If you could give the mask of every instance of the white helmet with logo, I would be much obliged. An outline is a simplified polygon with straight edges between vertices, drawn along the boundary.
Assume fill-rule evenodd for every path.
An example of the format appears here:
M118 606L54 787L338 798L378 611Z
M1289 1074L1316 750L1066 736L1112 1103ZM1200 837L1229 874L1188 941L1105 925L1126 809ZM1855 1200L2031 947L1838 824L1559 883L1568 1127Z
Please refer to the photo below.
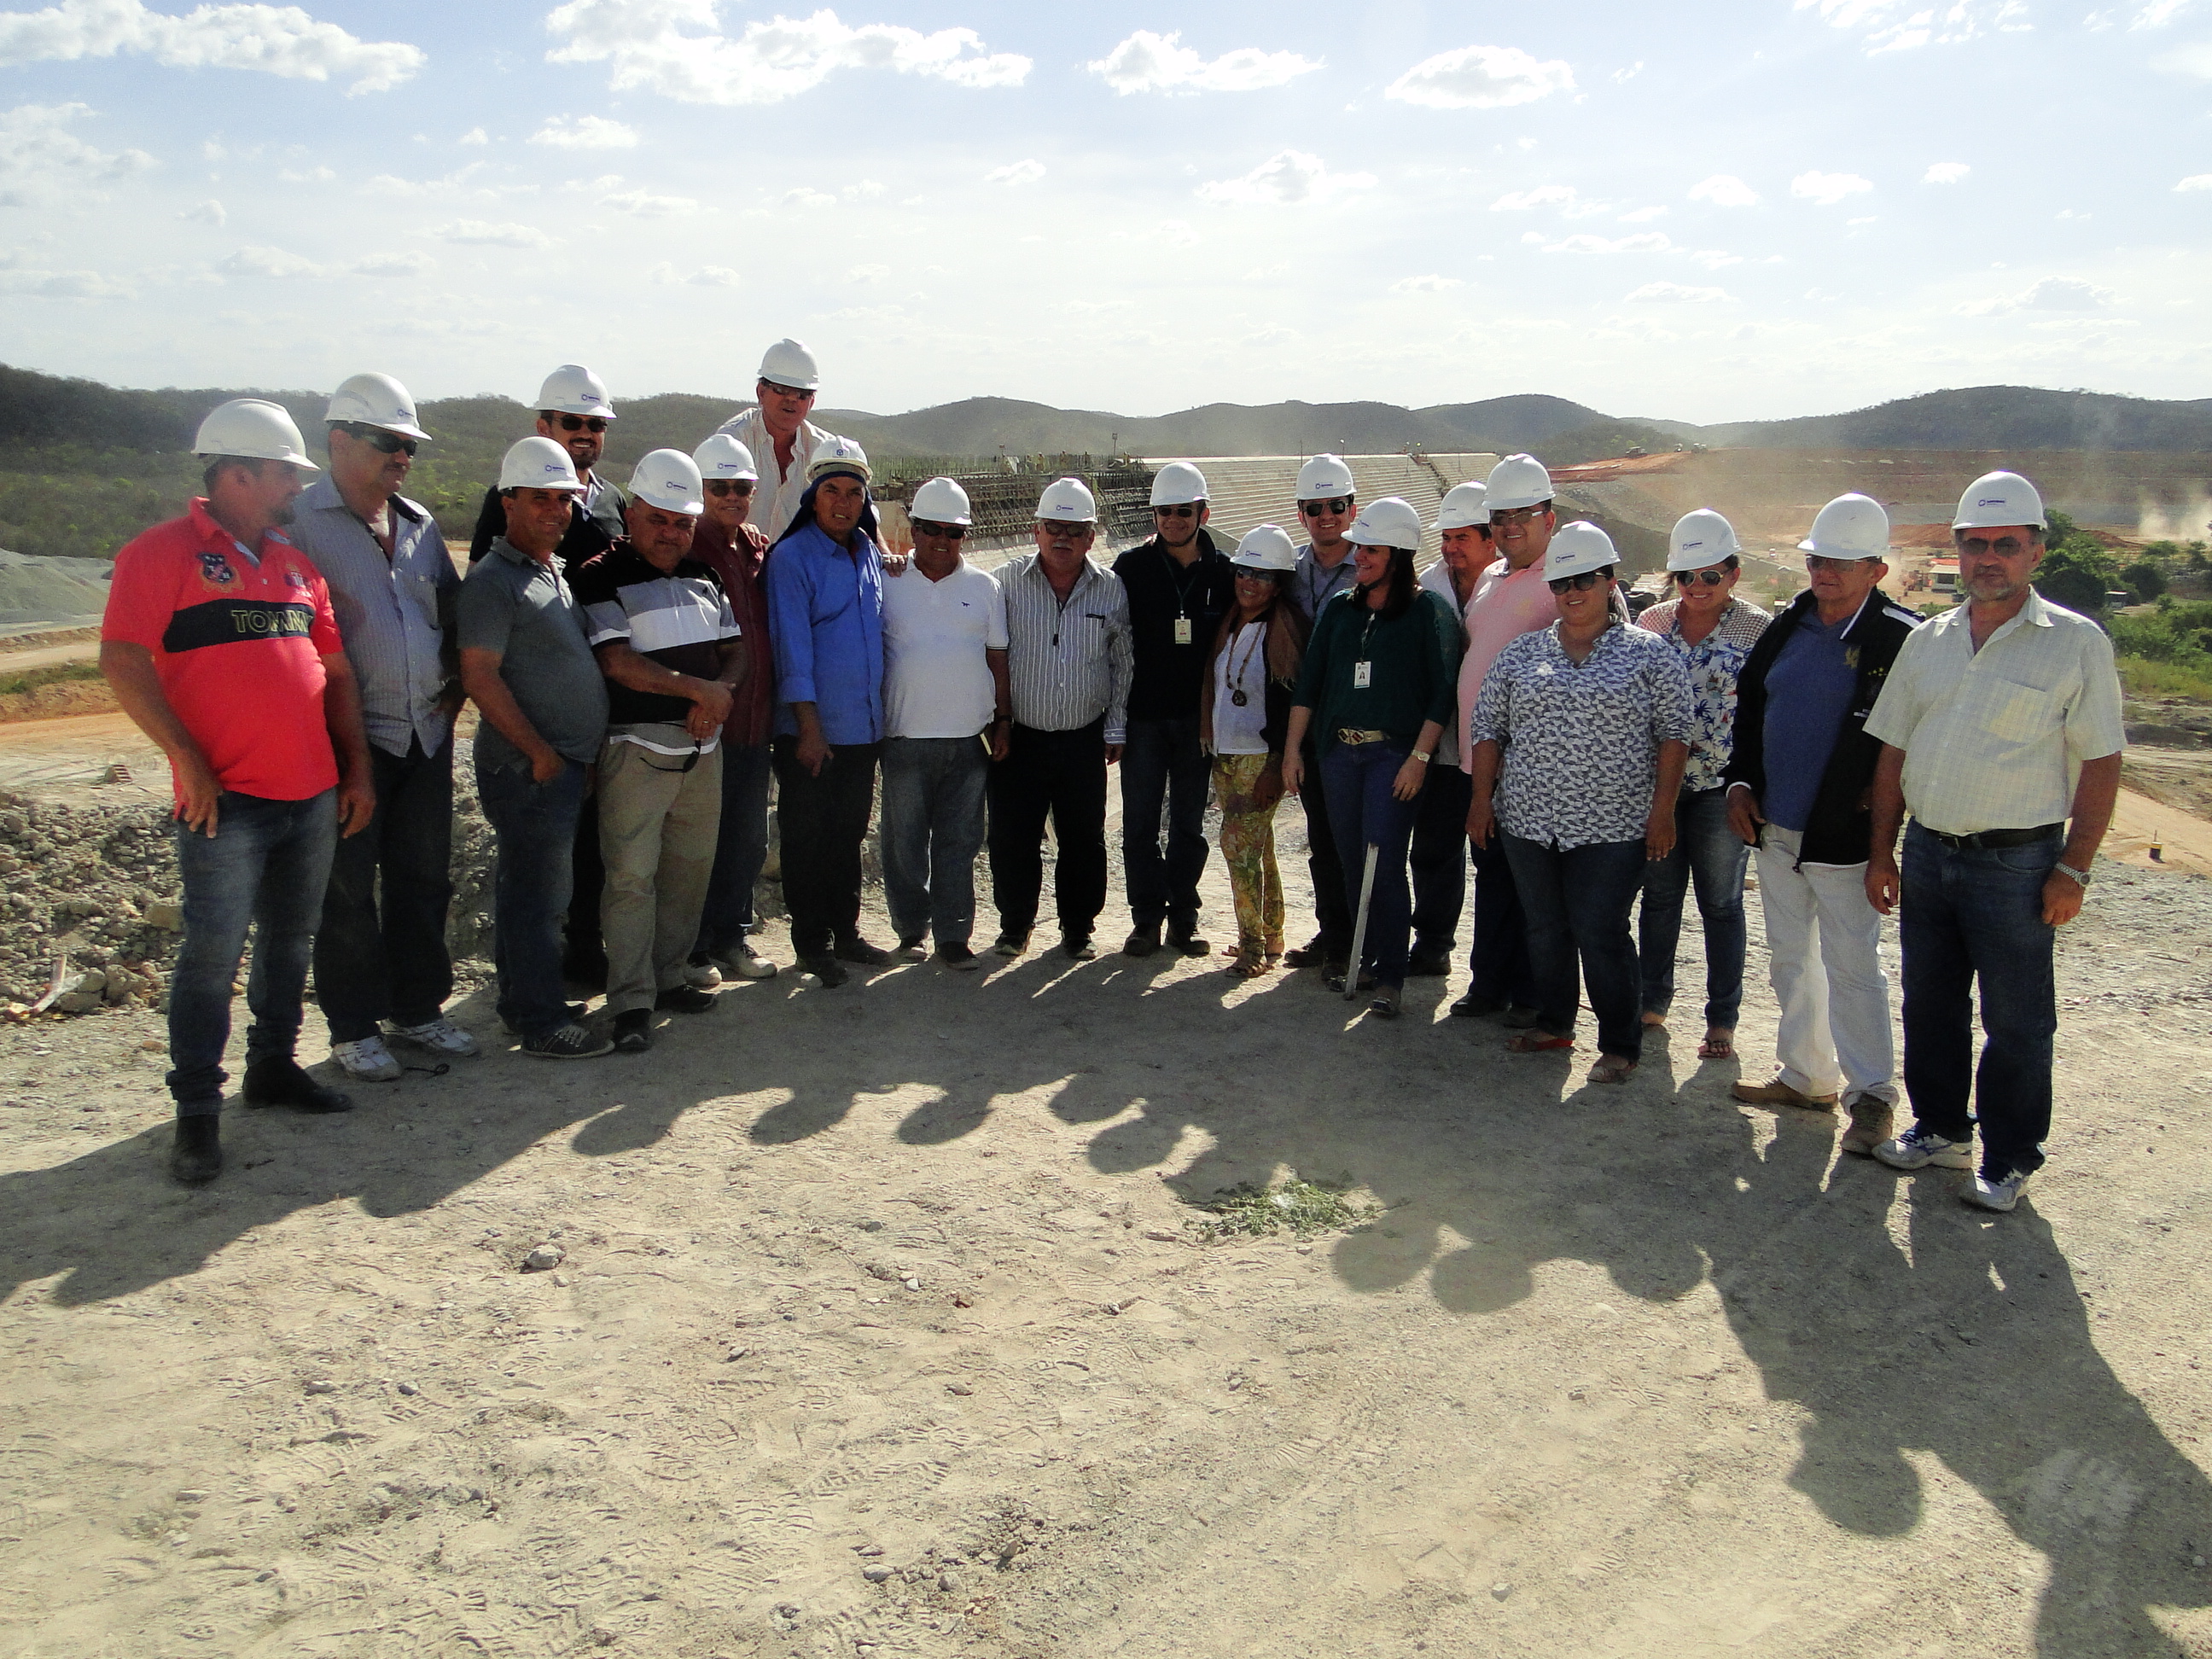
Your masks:
M1383 497L1362 507L1345 533L1346 540L1357 545L1388 547L1418 552L1423 529L1417 512L1401 497Z
M364 373L349 377L336 391L327 406L325 419L327 423L343 422L371 425L423 443L432 440L419 426L413 399L397 380L381 374Z
M1490 520L1486 485L1477 482L1466 482L1455 486L1443 496L1436 527L1441 532L1488 526Z
M502 490L522 488L580 492L585 489L578 477L567 448L549 438L536 434L521 439L510 447L504 455L497 488Z
M192 452L202 458L221 456L283 461L311 471L321 470L305 454L303 440L290 414L281 405L265 399L246 398L230 400L212 410L198 427Z
M617 418L605 385L594 373L582 365L563 364L547 376L532 406L539 411L599 417L610 421Z
M744 444L734 437L719 432L702 442L692 453L703 479L738 480L757 480L759 477L751 454Z
M2047 528L2047 517L2039 493L2033 483L2018 474L2000 470L1983 476L1968 487L1961 496L1953 526L1956 529L1988 528L2018 526Z
M855 473L864 483L870 480L872 473L865 450L854 440L842 436L834 436L817 450L807 465L806 477L810 484L833 472Z
M1206 480L1198 466L1187 462L1174 462L1160 469L1152 481L1149 504L1155 507L1173 505L1193 504L1206 501L1208 493Z
M1547 468L1533 456L1522 453L1506 456L1495 465L1486 480L1487 504L1492 513L1537 506L1553 498L1553 485Z
M1297 481L1297 499L1302 501L1355 495L1356 483L1348 464L1334 453L1324 453L1310 458L1300 468Z
M764 354L757 379L799 391L817 391L819 386L818 367L812 353L805 344L787 337L772 344Z
M1261 524L1247 532L1230 560L1232 566L1268 572L1279 573L1291 571L1297 563L1297 548L1287 532L1273 524Z
M972 526L971 502L963 486L949 477L933 477L917 488L908 509L909 520L964 526Z
M1800 550L1826 557L1851 560L1885 559L1889 550L1890 520L1881 503L1860 493L1847 493L1831 501L1817 514L1808 537L1798 544Z
M1547 582L1619 566L1620 556L1610 537L1600 527L1588 520L1577 520L1560 527L1553 536L1545 557L1544 576Z
M1035 517L1041 522L1072 522L1095 523L1098 518L1094 495L1081 480L1066 477L1048 485L1039 498Z
M701 469L690 456L672 447L651 451L636 464L627 490L630 498L667 512L696 515L703 511Z
M1731 523L1717 511L1701 507L1683 515L1672 528L1666 568L1669 573L1697 570L1719 564L1741 550Z

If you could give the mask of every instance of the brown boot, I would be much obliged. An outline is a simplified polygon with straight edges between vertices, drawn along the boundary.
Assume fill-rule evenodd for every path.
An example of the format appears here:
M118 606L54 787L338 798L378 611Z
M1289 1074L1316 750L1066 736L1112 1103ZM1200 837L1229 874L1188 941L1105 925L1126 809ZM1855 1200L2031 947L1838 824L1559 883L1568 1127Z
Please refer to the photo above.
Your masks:
M1836 1094L1809 1096L1802 1093L1784 1083L1778 1077L1765 1085L1739 1081L1731 1085L1731 1094L1737 1100L1758 1105L1787 1107L1813 1110L1832 1110L1838 1104Z
M1894 1109L1891 1103L1876 1096L1862 1095L1852 1097L1848 1105L1849 1126L1838 1143L1843 1151L1865 1157L1871 1157L1875 1147L1890 1138L1894 1125Z

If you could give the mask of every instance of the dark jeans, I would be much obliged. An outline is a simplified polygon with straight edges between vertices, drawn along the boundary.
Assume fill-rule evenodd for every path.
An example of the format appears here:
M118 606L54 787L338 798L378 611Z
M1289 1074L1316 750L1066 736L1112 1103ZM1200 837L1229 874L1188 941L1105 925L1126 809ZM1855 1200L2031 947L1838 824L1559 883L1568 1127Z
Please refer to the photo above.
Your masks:
M1346 910L1355 920L1369 843L1380 848L1359 963L1352 964L1355 972L1371 972L1379 985L1400 988L1406 976L1412 909L1407 872L1408 849L1419 799L1401 802L1392 794L1392 786L1410 750L1384 741L1356 745L1330 743L1322 755L1321 769L1335 842L1340 852ZM1351 941L1349 930L1344 944L1348 952Z
M337 831L335 789L298 801L277 800L225 791L217 797L217 833L211 838L176 822L174 834L183 895L184 937L172 972L167 1020L172 1067L166 1079L180 1116L216 1114L227 1074L220 1065L230 1035L232 988L251 923L255 944L246 995L253 1022L246 1035L246 1062L293 1055L301 1024L313 936L328 878Z
M2031 1172L2041 1166L2052 1112L2053 1039L2057 1024L2053 957L2055 929L2041 920L2042 890L2063 846L2060 833L2028 845L1993 850L1952 851L1916 822L1906 830L1900 910L1905 1082L1918 1122L1949 1139L1965 1141L1978 1120L1983 1139L1981 1166L1985 1176ZM1972 998L1978 979L1985 1042L1978 1066L1973 1059Z
M1181 929L1194 928L1200 905L1198 884L1208 857L1205 817L1211 781L1212 763L1200 745L1199 720L1195 714L1183 719L1130 720L1121 763L1125 878L1133 919L1139 927L1169 922ZM1162 846L1163 808L1166 815L1164 854Z
M801 958L830 956L837 941L856 936L862 884L861 849L871 819L880 743L836 745L818 776L798 763L796 737L778 735L773 741L773 766L778 787L777 817L783 888L794 953Z
M1313 888L1316 932L1326 956L1342 957L1349 949L1354 916L1345 898L1346 880L1329 815L1326 793L1316 745L1310 743L1304 752L1306 781L1301 797L1307 828L1309 874Z
M408 1028L436 1020L453 988L445 931L453 888L449 872L453 800L453 743L450 734L437 755L426 755L416 739L404 757L370 745L377 806L367 829L337 842L313 948L314 985L333 1042L357 1041L375 1034L383 1018Z
M605 869L600 843L597 810L580 810L569 854L569 892L565 921L565 962L579 978L591 981L605 975L605 954L601 932L600 914L605 883Z
M497 1012L506 1025L526 1036L541 1036L568 1023L562 970L561 915L571 902L572 860L578 818L583 815L586 765L568 760L559 775L543 786L534 781L528 764L475 769L480 800L495 837L494 888L494 957L497 976Z
M1643 840L1597 843L1565 851L1510 835L1501 836L1526 918L1528 950L1535 981L1539 1028L1554 1036L1573 1035L1584 982L1596 1018L1600 1052L1639 1060L1641 1041L1638 959L1629 918L1648 860Z
M883 747L883 817L881 840L886 901L895 930L902 941L930 933L939 945L969 943L975 918L974 865L985 837L988 752L979 738L888 738Z
M1472 795L1472 778L1457 766L1431 764L1430 775L1419 799L1409 854L1413 897L1412 931L1417 949L1444 956L1456 946L1456 928L1464 908L1468 861L1466 822Z
M1729 829L1725 787L1680 794L1676 808L1676 845L1667 859L1646 864L1638 924L1643 1010L1662 1015L1669 1012L1674 994L1677 948L1686 889L1692 881L1704 933L1707 992L1704 1018L1708 1027L1733 1030L1739 1021L1747 939L1743 897L1745 876L1751 848Z
M1103 832L1107 783L1103 717L1084 726L1054 732L1014 725L1007 759L992 765L988 785L989 860L996 908L1002 933L1024 936L1035 926L1042 878L1042 840L1048 815L1056 842L1055 897L1059 928L1064 936L1089 938L1105 899L1108 866Z
M1527 923L1509 860L1504 849L1502 832L1494 829L1489 847L1470 845L1475 890L1469 996L1502 1006L1534 1007L1537 1001L1536 985L1528 951Z
M771 751L768 744L743 746L726 743L722 745L721 811L714 861L695 950L722 957L731 954L756 924L754 892L767 855Z

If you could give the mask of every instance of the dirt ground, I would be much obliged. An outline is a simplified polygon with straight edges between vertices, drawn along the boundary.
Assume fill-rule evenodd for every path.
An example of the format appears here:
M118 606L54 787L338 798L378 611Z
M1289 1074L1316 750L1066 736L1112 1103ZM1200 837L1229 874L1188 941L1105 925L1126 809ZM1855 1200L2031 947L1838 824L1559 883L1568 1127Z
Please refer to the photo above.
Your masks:
M1955 1173L1904 1176L1837 1153L1830 1117L1738 1108L1727 1083L1766 1073L1773 1032L1757 909L1741 1062L1698 1063L1694 997L1627 1087L1584 1085L1590 1055L1510 1058L1495 1024L1444 1016L1461 981L1419 981L1395 1025L1356 1018L1307 973L1237 985L1211 959L1032 957L978 976L904 965L830 991L741 983L709 1015L670 1018L648 1056L553 1066L507 1051L356 1093L359 1110L331 1120L232 1110L228 1174L200 1193L168 1184L159 1021L143 1010L0 1030L0 1654L14 1659L246 1656L2212 1656L2206 1313L2212 884L2109 862L2062 955L2059 1113L2050 1167L2007 1218L1960 1205ZM1288 1173L1346 1180L1389 1207L1371 1224L1314 1238L1197 1243L1192 1201ZM489 1041L497 1026L480 991L456 1012ZM1216 858L1206 921L1218 940L1229 913Z

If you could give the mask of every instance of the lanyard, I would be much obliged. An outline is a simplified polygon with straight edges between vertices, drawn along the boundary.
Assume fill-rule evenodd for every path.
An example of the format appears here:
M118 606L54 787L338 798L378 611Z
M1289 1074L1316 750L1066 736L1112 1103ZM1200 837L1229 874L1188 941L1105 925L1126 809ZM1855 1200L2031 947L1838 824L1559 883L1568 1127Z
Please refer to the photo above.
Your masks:
M1203 579L1205 573L1202 549L1200 557L1193 561L1188 580L1179 576L1177 562L1162 543L1158 550L1170 583L1175 592L1178 617L1187 617L1189 611L1188 597L1192 586Z

